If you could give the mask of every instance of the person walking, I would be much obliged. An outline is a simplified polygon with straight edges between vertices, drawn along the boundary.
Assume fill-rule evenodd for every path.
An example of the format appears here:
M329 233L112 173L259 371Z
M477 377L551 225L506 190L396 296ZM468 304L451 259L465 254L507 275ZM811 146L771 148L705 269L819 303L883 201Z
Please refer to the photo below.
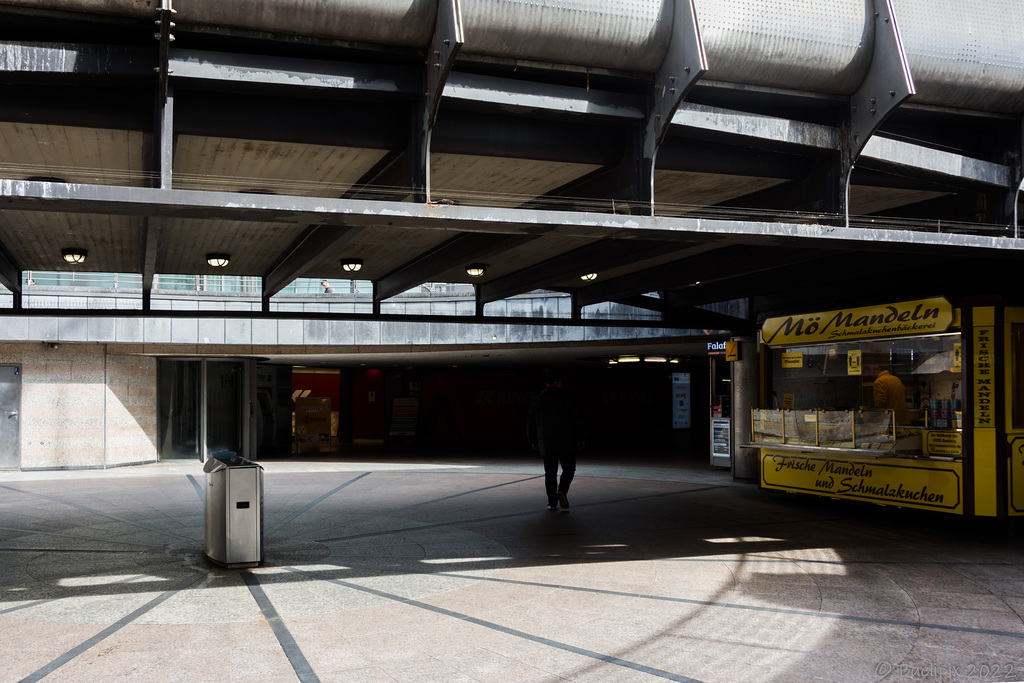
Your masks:
M548 375L545 380L545 388L533 402L528 411L527 436L533 450L539 451L543 459L548 510L556 510L558 505L568 510L569 506L567 495L575 474L577 453L585 448L585 436L582 417L575 401L562 387L560 378L556 375ZM561 479L557 476L561 465Z

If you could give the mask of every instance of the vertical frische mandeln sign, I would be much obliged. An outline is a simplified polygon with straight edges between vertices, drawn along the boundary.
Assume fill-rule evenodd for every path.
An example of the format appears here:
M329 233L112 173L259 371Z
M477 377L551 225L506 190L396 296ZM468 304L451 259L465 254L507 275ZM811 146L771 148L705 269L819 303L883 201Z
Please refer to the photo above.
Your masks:
M995 428L995 415L994 405L995 385L994 338L995 329L992 325L977 325L973 331L974 339L974 419L974 427L979 428Z
M943 297L925 299L865 307L852 308L766 319L762 327L762 338L765 345L774 346L815 343L877 337L943 333L953 324L954 312L952 305Z

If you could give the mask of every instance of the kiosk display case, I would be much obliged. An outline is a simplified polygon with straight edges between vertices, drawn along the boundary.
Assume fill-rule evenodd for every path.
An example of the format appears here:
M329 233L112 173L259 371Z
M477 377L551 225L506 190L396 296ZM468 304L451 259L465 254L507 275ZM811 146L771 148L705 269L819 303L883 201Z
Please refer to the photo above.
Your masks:
M974 516L1012 519L1024 516L1024 307L1006 304L1001 296L957 302L957 307L942 297L772 318L763 322L760 339L762 371L760 407L751 410L751 440L743 446L756 449L762 488Z
M984 428L997 429L997 404L1015 405L1000 393L997 378L1013 358L1000 354L999 327L986 324L996 318L995 308L956 309L946 299L934 298L769 319L762 326L763 361L762 408L751 410L751 447L759 449L761 487L961 514L998 516L1020 514L1004 503L1012 497L1013 469L996 434L985 433ZM1021 448L1024 452L1024 414L1021 410ZM1004 309L1000 312L1012 317L1018 309ZM1002 459L1008 467L1001 472L997 463Z

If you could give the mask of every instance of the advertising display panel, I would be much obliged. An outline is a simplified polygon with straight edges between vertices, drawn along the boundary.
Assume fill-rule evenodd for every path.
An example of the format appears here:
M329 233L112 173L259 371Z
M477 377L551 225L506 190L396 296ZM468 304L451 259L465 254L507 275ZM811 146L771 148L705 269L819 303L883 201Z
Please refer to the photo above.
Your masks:
M772 318L765 321L762 328L762 339L767 346L816 343L832 341L941 333L949 329L953 321L954 313L951 304L943 297L874 306L853 308L800 315Z
M295 402L295 438L298 443L329 443L331 435L331 411L329 398L309 397L298 397Z
M963 514L962 485L962 463L925 460L877 459L863 459L769 450L762 451L762 487L848 499Z
M691 427L691 373L672 373L672 425L673 429L687 429Z
M971 309L973 325L961 331L960 311L942 296L924 299L770 318L764 322L761 332L766 369L766 393L772 404L752 412L751 444L760 447L761 487L954 514L995 514L992 474L983 470L984 484L978 484L978 430L993 423L997 347L992 315L979 318L979 309ZM964 428L965 404L970 406L972 441L968 441ZM964 492L966 468L973 474L974 490ZM972 349L970 364L960 361L963 349ZM981 461L992 462L990 452Z

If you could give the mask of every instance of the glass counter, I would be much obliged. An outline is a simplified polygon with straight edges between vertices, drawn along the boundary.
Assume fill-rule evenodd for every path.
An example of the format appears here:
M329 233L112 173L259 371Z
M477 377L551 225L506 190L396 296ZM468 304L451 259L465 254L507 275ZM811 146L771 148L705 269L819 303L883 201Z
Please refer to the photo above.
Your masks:
M921 427L897 425L895 411L866 410L848 411L811 409L796 410L752 409L751 414L751 446L794 451L842 453L871 457L935 457L947 459L960 457L962 450L958 430L932 430Z

